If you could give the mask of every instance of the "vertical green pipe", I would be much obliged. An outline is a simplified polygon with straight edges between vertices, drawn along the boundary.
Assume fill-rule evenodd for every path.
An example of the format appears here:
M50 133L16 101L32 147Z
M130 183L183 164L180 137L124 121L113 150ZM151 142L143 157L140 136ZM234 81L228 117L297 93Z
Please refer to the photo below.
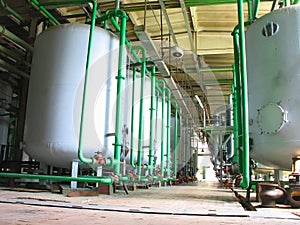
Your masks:
M175 104L175 115L174 132L173 142L174 141L173 147L174 145L173 150L174 150L173 154L173 158L175 159L173 159L174 167L173 165L174 176L176 176L177 170L177 165L178 157L177 152L178 136L178 103L174 100L171 101Z
M248 20L251 21L252 21L253 17L253 12L252 9L253 11L252 2L253 4L252 0L247 0L248 10Z
M299 4L300 2L300 0L294 0L292 4L295 5L295 4Z
M243 7L243 0L238 0L238 9L239 27L239 31L240 55L241 80L243 105L242 109L243 115L243 125L242 129L243 137L243 151L242 153L244 162L243 169L244 169L243 178L241 185L243 188L247 188L249 185L250 178L249 180L250 173L249 168L249 135L248 137L249 132L248 115L248 111L247 80L246 58L245 51L245 47L244 28Z
M260 4L260 0L255 0L255 2L253 14L253 19L257 18L259 6Z
M157 151L158 135L158 119L159 103L159 91L156 91L156 105L155 110L156 108L155 117L155 138L154 136L155 144L155 151ZM154 168L156 165L156 159L154 162Z
M144 112L144 97L145 79L146 62L147 61L143 60L141 70L141 78L140 97L140 103L139 120L139 124L138 143L138 152L137 171L137 175L139 176L141 175L142 159L143 148L144 132L144 117L143 119Z
M115 135L115 140L114 159L114 171L116 175L120 175L120 160L122 141L121 112L122 114L121 101L122 93L123 81L125 78L123 68L123 61L125 49L126 29L126 25L127 17L123 15L122 17L121 15L121 23L120 36L119 45L120 49L119 49L118 70L118 76L116 77L117 81L117 93L116 110L116 114Z
M239 150L241 146L242 142L242 128L241 107L241 89L240 82L241 84L240 77L240 73L239 68L240 70L239 55L239 42L238 37L239 33L238 28L236 26L232 33L233 38L234 54L234 63L235 61L234 68L234 72L233 76L234 84L234 97L235 97L234 101L236 112L234 113L235 119L235 124L234 128L237 130L235 136L236 145L235 150L235 163L239 163L240 167L239 166L240 170L243 166L242 157L243 156L239 155Z
M151 97L150 116L150 134L149 153L149 161L148 163L150 167L149 171L149 175L152 175L153 173L153 162L154 152L153 148L154 144L154 120L155 102L155 85L156 81L155 72L155 66L152 66L151 69Z
M166 165L166 173L168 179L170 176L170 168L171 154L170 145L171 137L170 139L171 117L171 91L167 88L165 88L165 90L167 93L167 123L166 127L167 133L167 140L166 146L167 150L166 154L167 158Z
M157 80L156 84L156 88L160 91L162 100L161 107L162 105L161 111L162 109L162 118L161 135L161 174L163 178L165 173L164 162L164 154L165 150L164 133L165 129L164 125L165 123L164 119L165 115L165 82L162 80ZM162 85L162 88L159 87L159 83L163 84Z
M136 67L133 67L133 75L132 92L132 98L131 115L131 139L130 156L130 162L131 166L135 168L136 166L134 160L134 131L135 117L134 113L135 97L135 93L136 75Z
M92 158L88 159L83 156L82 142L83 136L84 122L85 112L86 100L86 96L88 80L90 65L90 58L92 49L92 45L94 33L95 24L97 9L97 5L94 1L93 7L93 11L91 23L90 27L90 31L88 44L88 48L87 55L85 72L84 83L83 91L82 104L81 112L80 125L79 137L78 152L78 157L83 163L92 164L95 162L94 158Z
M238 137L239 139L238 130L238 126L237 110L238 112L237 103L237 99L236 82L236 78L235 65L233 65L233 78L232 93L233 111L233 130L234 148L234 154L232 162L233 165L238 164L239 160L239 150L238 152L239 146L239 142Z

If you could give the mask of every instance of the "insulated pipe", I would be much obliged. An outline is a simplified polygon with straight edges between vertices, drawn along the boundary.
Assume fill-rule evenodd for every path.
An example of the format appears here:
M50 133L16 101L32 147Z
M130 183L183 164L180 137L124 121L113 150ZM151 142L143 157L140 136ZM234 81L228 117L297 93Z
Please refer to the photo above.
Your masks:
M170 159L171 161L170 141L171 141L170 138L171 116L171 90L166 87L165 86L165 91L167 94L167 123L166 127L167 131L167 145L166 143L167 151L166 155L167 157L166 168L167 178L171 177L170 176Z
M5 26L0 25L0 36L3 35L9 39L16 43L27 50L27 51L32 52L33 52L33 47L23 40L14 34L12 33L4 27Z
M81 162L88 164L94 164L96 159L92 158L85 158L83 155L83 148L82 144L84 124L85 112L86 100L86 96L89 73L90 65L90 60L92 48L93 37L94 35L95 23L97 12L97 5L95 1L93 1L93 12L91 21L89 37L86 64L85 70L84 85L83 89L82 106L81 110L80 127L79 135L78 154L78 158L79 158Z
M239 33L240 55L241 80L243 105L242 109L243 115L243 124L242 128L243 140L243 153L242 151L243 159L243 179L241 185L244 188L248 188L250 180L249 178L250 174L249 165L249 136L248 111L247 80L246 58L245 51L246 51L245 46L244 27L243 4L243 0L238 0L238 11L239 29L240 33Z
M0 173L0 177L17 178L36 179L50 180L67 181L89 182L107 184L111 185L114 181L115 180L111 177L72 177L62 176L44 175L32 174L12 173Z
M0 4L8 13L12 15L17 19L18 19L20 23L25 23L25 21L23 17L11 8L8 5L5 1L1 0L0 0Z
M174 167L174 176L176 176L177 170L177 165L178 157L177 152L178 136L178 105L177 101L173 100L170 102L173 102L175 105L175 116L174 133L174 141L173 139L174 143L173 145L174 147L173 146L174 153L173 151L174 156L172 157L174 157L173 161L174 165L173 169Z
M152 66L151 69L151 96L150 115L150 134L149 153L149 159L148 163L150 168L149 169L149 175L151 176L153 173L153 169L154 161L153 163L154 157L154 117L154 111L156 110L155 105L155 86L156 82L155 71L155 66Z
M164 113L165 107L164 108L165 102L165 89L166 85L164 80L157 80L156 83L156 89L161 93L162 99L162 109L161 107L162 113L162 118L161 135L161 174L163 178L164 176L164 169L165 171L164 164L164 154L165 150L164 133L165 129L164 124L164 117L165 111ZM159 84L161 83L162 84L162 88L160 88Z

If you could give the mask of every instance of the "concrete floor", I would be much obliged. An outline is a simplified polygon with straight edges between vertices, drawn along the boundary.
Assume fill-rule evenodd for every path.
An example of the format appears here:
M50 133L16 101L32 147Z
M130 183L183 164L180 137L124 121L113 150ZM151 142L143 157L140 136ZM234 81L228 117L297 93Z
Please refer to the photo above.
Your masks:
M257 211L245 211L237 201L233 193L228 189L217 188L217 184L200 182L194 184L180 185L161 187L152 187L149 189L139 189L126 195L124 191L118 190L114 195L101 195L93 197L67 197L61 194L55 194L48 192L34 192L14 191L3 188L0 189L0 224L59 224L85 225L94 224L131 225L136 224L150 225L161 224L244 224L300 224L300 209L293 209L286 206L279 206L275 208L261 208L257 207ZM239 193L245 196L245 192L241 190ZM260 203L252 203L257 206Z

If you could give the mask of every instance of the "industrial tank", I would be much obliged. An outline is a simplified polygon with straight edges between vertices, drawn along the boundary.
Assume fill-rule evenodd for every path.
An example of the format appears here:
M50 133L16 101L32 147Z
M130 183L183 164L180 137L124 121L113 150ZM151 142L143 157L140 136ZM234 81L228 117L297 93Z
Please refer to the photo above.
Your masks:
M300 134L299 130L300 124L300 100L299 96L300 92L299 86L300 82L300 43L299 39L300 33L300 5L295 5L274 11L262 17L253 23L248 29L246 33L247 66L248 78L249 110L250 153L253 158L265 165L280 169L291 170L292 157L296 155L300 155Z
M90 26L82 24L67 24L50 28L39 35L35 43L27 106L25 136L25 151L33 158L48 165L65 168L69 168L72 161L77 160L77 155L80 119L82 106L83 88ZM119 41L114 35L101 28L95 28L94 37L92 47L87 93L86 109L83 134L83 153L86 158L93 157L96 151L102 151L105 157L113 157L115 133L115 119L117 84L116 78L118 71ZM121 115L122 127L126 128L130 127L130 97L122 91L122 111ZM123 63L124 74L126 74L126 62L127 58L125 54Z

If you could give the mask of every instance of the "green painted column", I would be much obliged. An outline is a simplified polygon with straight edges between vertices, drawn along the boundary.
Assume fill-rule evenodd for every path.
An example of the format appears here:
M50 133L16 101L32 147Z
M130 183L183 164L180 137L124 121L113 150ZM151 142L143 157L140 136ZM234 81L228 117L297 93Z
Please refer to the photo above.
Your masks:
M114 171L116 175L120 175L120 160L122 141L122 129L121 124L122 126L121 115L122 111L121 102L122 98L123 80L125 79L124 70L123 59L125 51L126 28L127 15L120 15L121 19L120 39L119 44L119 49L118 70L118 76L116 77L117 81L117 97L116 106L115 137L114 162L113 163L114 167Z
M247 84L247 80L246 57L246 53L244 32L244 25L243 4L243 0L238 0L238 8L239 30L239 34L240 60L241 76L242 98L242 104L243 122L242 130L243 140L243 149L242 153L243 159L243 179L241 185L243 188L247 188L249 186L250 178L249 180L250 175L249 162L249 125L248 120L249 122L248 115L248 99L247 90L248 92Z
M153 169L154 161L153 163L154 157L154 117L155 110L157 111L155 108L155 87L156 81L155 70L155 66L152 66L151 69L151 97L150 116L150 132L149 155L149 159L148 163L150 168L149 169L149 175L152 175L153 173Z

